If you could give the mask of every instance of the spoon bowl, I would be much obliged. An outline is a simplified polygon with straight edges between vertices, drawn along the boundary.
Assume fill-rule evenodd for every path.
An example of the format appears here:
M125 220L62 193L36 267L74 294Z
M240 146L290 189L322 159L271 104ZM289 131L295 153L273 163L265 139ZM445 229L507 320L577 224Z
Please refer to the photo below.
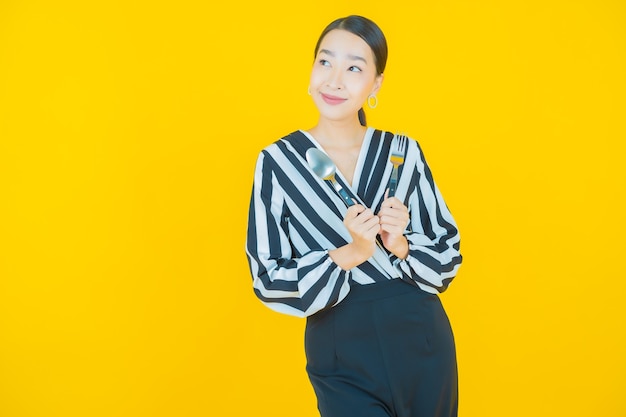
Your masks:
M335 173L336 171L336 167L332 160L323 152L316 148L309 148L306 153L306 158L309 165L312 170L321 178L325 180L334 180Z
M330 181L337 192L341 197L347 206L355 205L355 203L342 186L335 180L336 166L329 156L319 149L312 147L307 150L306 155L307 162L316 175L322 179Z

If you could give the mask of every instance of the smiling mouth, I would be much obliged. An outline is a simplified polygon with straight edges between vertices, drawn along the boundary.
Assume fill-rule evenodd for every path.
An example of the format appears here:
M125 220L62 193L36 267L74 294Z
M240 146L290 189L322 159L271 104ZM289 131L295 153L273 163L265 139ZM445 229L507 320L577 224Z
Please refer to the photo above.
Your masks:
M322 92L321 96L324 101L328 104L335 105L340 104L346 101L347 99L330 95L324 94Z

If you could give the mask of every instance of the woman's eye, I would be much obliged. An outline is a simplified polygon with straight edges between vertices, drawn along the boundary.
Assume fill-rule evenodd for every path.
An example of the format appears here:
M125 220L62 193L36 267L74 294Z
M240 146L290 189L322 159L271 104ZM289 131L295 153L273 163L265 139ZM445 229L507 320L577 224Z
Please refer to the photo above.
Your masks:
M327 60L323 59L322 59L318 62L323 66L329 66L330 64Z
M355 66L351 66L349 69L349 71L354 72L361 72L361 69L359 67Z

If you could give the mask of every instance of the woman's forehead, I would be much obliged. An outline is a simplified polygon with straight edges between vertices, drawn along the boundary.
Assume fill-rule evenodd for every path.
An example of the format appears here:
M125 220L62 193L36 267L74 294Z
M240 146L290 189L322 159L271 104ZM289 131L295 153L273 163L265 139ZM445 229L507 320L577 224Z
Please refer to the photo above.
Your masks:
M340 29L334 29L326 34L321 43L318 52L318 54L323 52L332 56L351 57L359 57L369 62L372 62L373 52L368 44L360 37L348 31Z

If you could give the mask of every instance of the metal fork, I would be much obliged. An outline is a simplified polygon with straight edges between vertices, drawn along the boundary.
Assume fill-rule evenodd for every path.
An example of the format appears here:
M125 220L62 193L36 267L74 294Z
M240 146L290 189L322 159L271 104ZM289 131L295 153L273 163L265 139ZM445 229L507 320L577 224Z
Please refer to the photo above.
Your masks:
M408 142L408 138L404 134L400 133L394 137L395 141L395 146L392 151L390 157L390 161L393 166L392 172L389 184L389 190L388 197L391 197L395 195L397 185L398 177L398 167L404 163L404 156Z

